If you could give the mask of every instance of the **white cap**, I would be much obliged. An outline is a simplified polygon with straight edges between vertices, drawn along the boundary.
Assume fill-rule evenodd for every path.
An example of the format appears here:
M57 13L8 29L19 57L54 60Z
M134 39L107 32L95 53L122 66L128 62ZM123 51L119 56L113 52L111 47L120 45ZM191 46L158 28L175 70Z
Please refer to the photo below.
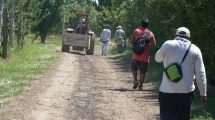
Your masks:
M123 27L119 26L118 25L117 29L121 29Z
M190 38L191 36L190 35L190 31L185 27L179 27L176 31L176 35L178 35L188 37Z

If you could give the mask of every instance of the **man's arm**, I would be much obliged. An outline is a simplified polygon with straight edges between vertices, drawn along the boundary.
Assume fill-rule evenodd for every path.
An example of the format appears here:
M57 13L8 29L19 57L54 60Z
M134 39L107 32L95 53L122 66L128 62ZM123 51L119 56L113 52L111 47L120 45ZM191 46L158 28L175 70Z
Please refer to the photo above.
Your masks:
M156 41L153 33L151 32L150 36L151 42L150 40L151 44L151 48L156 48Z
M156 53L155 56L155 60L158 62L163 62L164 56L167 51L168 51L169 45L166 41Z
M104 30L103 28L101 35L100 41L102 41L104 32Z
M196 82L200 92L200 99L203 103L206 99L207 91L207 83L206 76L205 67L203 61L202 55L200 50L197 50L197 55L195 59L196 60L195 65L195 66Z

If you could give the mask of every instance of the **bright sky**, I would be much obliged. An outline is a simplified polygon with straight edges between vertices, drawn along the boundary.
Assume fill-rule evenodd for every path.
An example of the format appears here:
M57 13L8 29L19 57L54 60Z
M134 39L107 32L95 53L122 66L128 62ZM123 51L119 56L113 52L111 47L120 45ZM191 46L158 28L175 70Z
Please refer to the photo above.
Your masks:
M99 4L98 0L93 0L91 1L95 1L97 5Z

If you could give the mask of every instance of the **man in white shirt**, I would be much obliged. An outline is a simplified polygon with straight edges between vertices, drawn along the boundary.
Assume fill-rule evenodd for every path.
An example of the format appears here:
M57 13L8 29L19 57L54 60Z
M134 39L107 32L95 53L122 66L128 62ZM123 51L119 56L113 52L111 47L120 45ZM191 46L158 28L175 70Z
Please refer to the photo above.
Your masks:
M107 25L106 24L105 29L104 28L101 35L102 49L102 55L105 55L106 56L108 52L108 47L109 41L111 37L111 32L109 28L109 25Z
M116 44L117 44L117 48L118 52L122 52L123 48L123 46L126 46L126 40L125 36L126 38L125 33L121 26L118 26L116 32L115 31L115 36L114 36Z
M163 76L159 91L159 95L160 113L161 120L190 120L191 114L191 105L193 100L194 94L193 92L195 88L194 82L194 78L195 79L200 92L200 99L203 103L206 99L206 84L207 86L206 79L205 67L204 65L202 55L200 49L189 41L190 36L190 32L187 28L183 27L181 27L177 29L176 34L176 38L173 40L167 40L157 52L155 56L155 60L158 62L162 62L165 69L166 68L171 64L173 63L177 63L180 65L181 62L190 44L191 44L191 47L186 57L181 65L182 72L183 76L181 80L177 82L176 83L169 80L165 72L163 72Z

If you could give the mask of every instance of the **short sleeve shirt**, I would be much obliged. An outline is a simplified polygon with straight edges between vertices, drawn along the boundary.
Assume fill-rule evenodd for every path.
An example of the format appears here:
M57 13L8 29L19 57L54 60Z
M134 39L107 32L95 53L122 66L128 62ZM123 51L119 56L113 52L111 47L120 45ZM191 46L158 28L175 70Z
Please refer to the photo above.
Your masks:
M143 62L149 62L150 56L150 42L149 42L146 47L144 51L141 55L138 55L134 53L132 53L132 58L133 60L137 60ZM149 41L151 41L155 38L154 37L153 33L146 28L137 28L134 33L133 40L134 41L138 39L140 37L148 30L150 32Z

